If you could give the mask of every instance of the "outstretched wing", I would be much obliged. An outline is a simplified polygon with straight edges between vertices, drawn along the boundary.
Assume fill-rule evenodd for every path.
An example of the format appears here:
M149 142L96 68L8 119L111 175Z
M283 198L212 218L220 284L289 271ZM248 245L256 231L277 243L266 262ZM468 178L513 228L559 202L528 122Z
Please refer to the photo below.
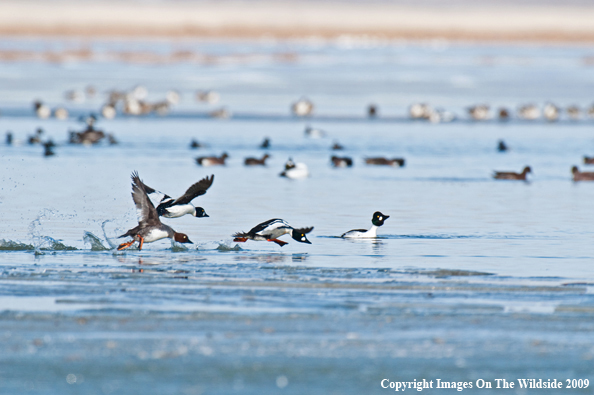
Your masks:
M146 195L158 192L154 189L150 187L143 183L145 191L148 194Z
M146 191L146 186L140 179L138 174L135 170L132 174L132 197L137 209L139 223L141 226L161 224L160 223L157 212L149 198Z
M281 219L276 218L264 222L257 225L248 232L249 234L253 235L257 234L261 234L262 231L266 230L268 233L276 229L291 229L290 225Z
M173 201L171 205L185 204L189 203L198 196L204 195L212 184L214 179L214 175L209 176L211 177L206 177L189 187L185 193L174 201Z

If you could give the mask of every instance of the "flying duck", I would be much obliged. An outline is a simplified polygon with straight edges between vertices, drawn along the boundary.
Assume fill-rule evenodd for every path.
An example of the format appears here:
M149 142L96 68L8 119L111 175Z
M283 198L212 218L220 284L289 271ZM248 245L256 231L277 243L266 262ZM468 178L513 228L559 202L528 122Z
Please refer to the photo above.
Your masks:
M131 241L123 243L118 246L117 250L122 250L128 248L135 242L139 242L139 250L141 250L144 243L153 242L165 238L170 238L180 243L192 243L186 234L176 232L170 227L160 222L157 211L148 197L146 190L147 188L140 179L137 172L132 172L132 197L138 212L139 220L139 225L129 230L117 238L128 237L132 237Z
M290 234L293 239L299 242L310 244L312 243L307 239L306 234L312 231L313 227L302 228L296 229L289 225L286 221L277 218L266 221L257 225L248 232L238 232L233 235L234 239L234 242L246 242L247 240L262 241L267 241L274 242L281 247L289 243L277 239L285 234Z
M205 194L212 184L215 176L211 174L210 179L208 176L190 186L184 194L176 199L172 198L168 195L158 191L144 184L146 193L150 194L158 192L164 195L156 209L158 215L167 218L177 218L182 216L188 214L198 218L209 217L202 207L196 207L191 204L192 199Z

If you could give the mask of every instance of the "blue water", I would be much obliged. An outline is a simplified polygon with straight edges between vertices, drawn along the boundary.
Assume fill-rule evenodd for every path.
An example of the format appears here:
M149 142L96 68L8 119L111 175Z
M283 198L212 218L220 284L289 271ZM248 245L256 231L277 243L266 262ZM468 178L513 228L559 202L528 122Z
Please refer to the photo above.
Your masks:
M464 108L479 102L513 109L525 103L591 106L594 81L593 67L584 60L594 52L592 46L456 45L441 42L411 43L345 40L333 42L139 42L95 41L85 44L98 55L90 61L0 63L0 133L10 129L21 144L0 147L0 393L5 394L165 394L342 394L381 393L381 379L466 381L528 378L593 379L594 279L592 244L593 184L571 182L570 168L594 153L593 120L584 115L577 121L469 121ZM116 237L137 224L129 180L134 169L149 186L175 196L206 175L215 174L214 185L193 203L204 207L210 218L185 217L163 221L191 238L193 245L173 245L167 239L118 253L110 247L121 242ZM84 128L76 117L99 109L109 89L130 89L139 83L149 88L149 100L160 100L168 89L178 89L182 101L166 116L100 118L97 127L113 133L120 144L89 147L67 145L68 131ZM233 243L231 235L278 216L296 227L314 226L309 246L285 237L286 247L266 242ZM104 55L117 51L151 51L162 55L181 48L212 57L210 62L122 63ZM420 100L456 113L458 119L446 125L408 120L407 105ZM36 52L81 46L77 40L2 40L0 49L21 48ZM390 216L375 240L347 240L336 237L350 229L369 227L372 213L378 210ZM67 107L73 115L66 121L36 119L31 108L33 99ZM26 138L39 126L57 143L55 157L43 158L43 147L26 145ZM288 158L308 164L311 176L304 180L288 180L278 176ZM527 164L534 170L529 182L496 181L490 177L494 170L520 171ZM257 147L266 136L272 141L268 167L244 168L243 158L265 153ZM305 120L291 116L289 106L304 95L317 105L313 116ZM367 167L362 159L369 156L405 157L405 168ZM78 103L66 102L63 91L83 88L91 83L99 90L95 98ZM199 168L193 158L225 152L230 156L226 167ZM222 96L218 104L196 103L193 93L200 89L216 89ZM354 158L353 168L332 169L329 158L334 154ZM209 118L208 112L226 105L233 115L227 120ZM310 140L303 132L308 125L324 130L328 137ZM377 103L381 117L371 120L364 117L367 104ZM495 151L500 138L512 148L507 154ZM209 146L198 150L188 148L193 138ZM336 140L347 148L342 152L329 150ZM290 63L278 55L291 53Z

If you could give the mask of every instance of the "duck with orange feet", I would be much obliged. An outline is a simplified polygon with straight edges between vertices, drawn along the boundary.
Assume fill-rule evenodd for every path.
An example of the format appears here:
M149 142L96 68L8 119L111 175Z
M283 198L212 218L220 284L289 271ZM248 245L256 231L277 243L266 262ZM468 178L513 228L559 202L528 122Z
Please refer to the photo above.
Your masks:
M192 243L186 234L176 232L170 227L160 222L157 211L150 200L146 192L147 187L140 179L137 172L132 172L132 197L138 212L139 225L129 230L117 238L128 237L132 237L131 241L123 243L118 246L117 250L123 250L131 246L135 242L139 242L139 250L142 250L143 244L153 242L165 238L170 238L180 243Z
M277 218L266 221L257 225L248 232L240 232L233 234L234 242L246 242L247 240L262 241L267 241L274 242L281 247L288 243L277 239L286 234L290 234L293 239L299 242L310 244L312 243L307 239L306 234L312 231L313 227L302 228L296 229L289 225L286 221Z

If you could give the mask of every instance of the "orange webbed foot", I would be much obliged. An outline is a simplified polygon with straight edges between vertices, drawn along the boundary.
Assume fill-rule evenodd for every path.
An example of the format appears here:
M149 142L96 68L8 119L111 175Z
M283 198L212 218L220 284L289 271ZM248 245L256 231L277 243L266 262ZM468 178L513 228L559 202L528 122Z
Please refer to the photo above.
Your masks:
M134 240L132 240L132 241L120 244L117 249L118 251L123 250L131 246L134 242Z

